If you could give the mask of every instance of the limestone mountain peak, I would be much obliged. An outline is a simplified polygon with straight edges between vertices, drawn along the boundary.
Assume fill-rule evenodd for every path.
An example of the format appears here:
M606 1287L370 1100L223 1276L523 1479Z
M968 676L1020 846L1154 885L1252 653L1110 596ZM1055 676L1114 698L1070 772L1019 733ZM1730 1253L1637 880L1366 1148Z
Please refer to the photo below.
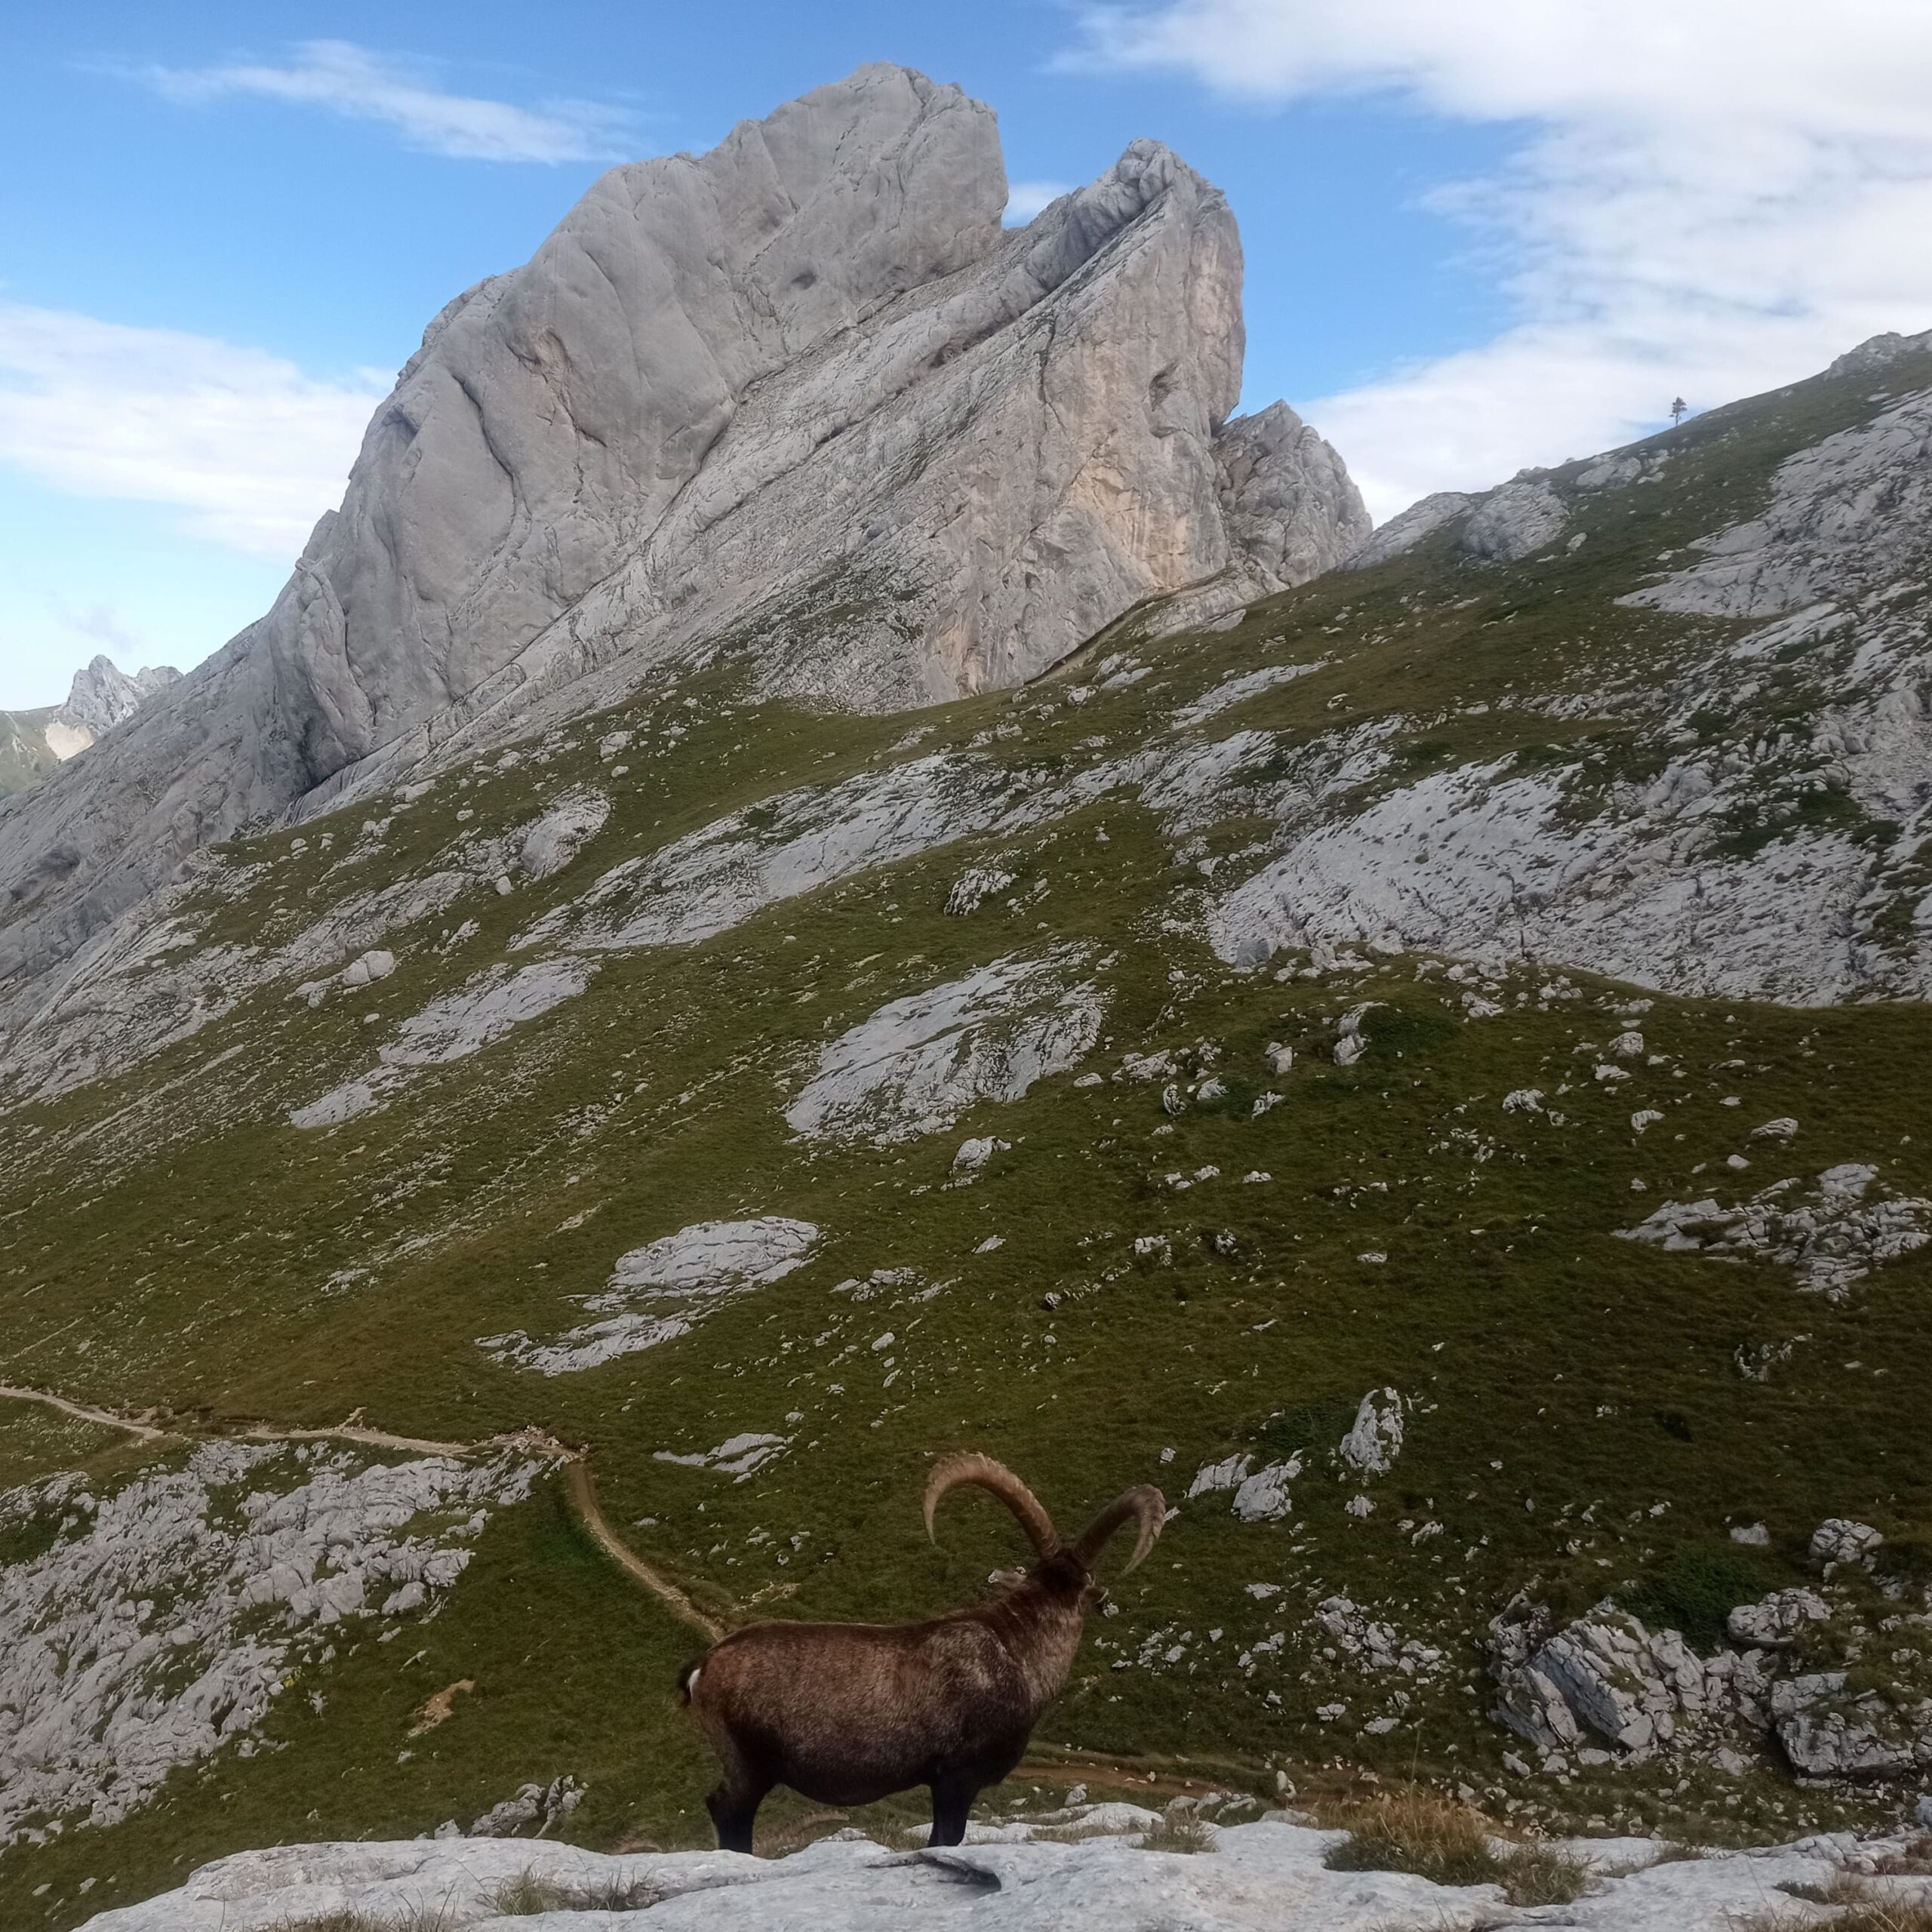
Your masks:
M715 149L616 167L600 178L525 266L466 291L437 316L369 426L340 507L323 517L275 604L85 770L60 774L0 823L0 1008L35 1002L23 989L208 842L290 811L308 812L614 698L704 653L745 656L764 690L863 711L940 700L1037 675L1142 601L1191 588L1225 610L1340 561L1367 534L1367 518L1338 457L1299 426L1230 424L1242 360L1240 240L1224 198L1164 147L1137 140L1107 173L1013 232L999 226L1007 188L992 110L909 69L878 64L738 127Z

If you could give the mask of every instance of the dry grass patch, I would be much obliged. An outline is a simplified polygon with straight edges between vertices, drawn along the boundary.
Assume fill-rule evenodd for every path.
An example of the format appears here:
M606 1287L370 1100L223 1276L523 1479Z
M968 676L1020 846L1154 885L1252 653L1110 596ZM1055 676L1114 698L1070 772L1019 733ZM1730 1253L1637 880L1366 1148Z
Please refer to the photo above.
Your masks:
M1187 1812L1170 1811L1140 1836L1140 1848L1144 1850L1179 1854L1199 1854L1214 1850L1216 1840L1214 1828L1205 1821Z
M1350 1871L1391 1870L1407 1872L1445 1886L1497 1884L1512 1904L1525 1906L1569 1903L1582 1896L1589 1881L1589 1868L1582 1860L1552 1846L1534 1844L1500 1849L1493 1841L1488 1820L1468 1807L1420 1792L1393 1795L1382 1800L1349 1825L1349 1838L1331 1850L1324 1861L1330 1869Z

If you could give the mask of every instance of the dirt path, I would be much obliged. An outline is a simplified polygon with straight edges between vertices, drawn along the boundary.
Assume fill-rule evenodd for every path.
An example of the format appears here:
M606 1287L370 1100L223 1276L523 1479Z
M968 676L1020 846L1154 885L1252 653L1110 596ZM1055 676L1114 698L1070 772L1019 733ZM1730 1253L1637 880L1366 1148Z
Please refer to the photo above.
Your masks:
M702 1611L681 1588L641 1558L615 1534L596 1500L587 1464L580 1458L570 1463L565 1470L566 1487L583 1522L594 1540L620 1567L649 1589L676 1616L715 1643L727 1634L726 1628Z
M0 1384L0 1398L18 1400L46 1407L75 1420L127 1432L144 1441L176 1439L179 1432L150 1425L148 1422L79 1404L51 1392Z

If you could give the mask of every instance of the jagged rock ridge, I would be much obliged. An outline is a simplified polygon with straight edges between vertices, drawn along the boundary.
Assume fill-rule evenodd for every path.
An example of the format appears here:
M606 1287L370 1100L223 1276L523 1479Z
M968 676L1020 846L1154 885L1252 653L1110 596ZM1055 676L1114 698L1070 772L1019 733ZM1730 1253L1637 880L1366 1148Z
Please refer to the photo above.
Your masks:
M99 654L73 676L68 697L60 706L0 713L0 797L26 788L134 715L146 702L179 680L181 674L171 666L155 666L125 675L105 654Z
M477 285L439 314L370 426L341 508L323 518L278 601L102 760L0 822L0 873L12 913L0 966L13 993L166 876L185 854L265 816L337 802L433 757L474 750L554 715L612 701L670 656L730 645L754 657L766 688L863 709L890 709L1021 680L1051 665L1138 602L1200 584L1228 608L1339 561L1367 535L1367 516L1340 460L1283 407L1231 425L1242 361L1239 238L1222 195L1158 143L1137 141L1106 174L1011 235L998 226L1006 187L991 110L905 69L878 66L740 127L715 150L617 168L599 180L525 267Z

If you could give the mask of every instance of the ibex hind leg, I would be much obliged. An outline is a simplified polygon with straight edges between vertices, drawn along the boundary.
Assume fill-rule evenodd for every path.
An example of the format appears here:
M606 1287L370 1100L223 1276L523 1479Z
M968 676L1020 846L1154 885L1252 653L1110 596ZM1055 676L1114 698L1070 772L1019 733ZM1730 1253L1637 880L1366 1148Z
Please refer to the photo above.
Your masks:
M719 1850L750 1854L752 1850L755 1816L771 1786L747 1786L721 1781L708 1795L705 1803L715 1826Z
M949 1780L932 1786L934 1820L929 1843L934 1846L952 1846L962 1844L970 1813L980 1788L977 1783L964 1783Z
M752 1851L754 1823L761 1804L777 1781L754 1757L740 1748L737 1739L722 1726L706 1726L720 1762L721 1777L705 1801L721 1850L749 1853Z

